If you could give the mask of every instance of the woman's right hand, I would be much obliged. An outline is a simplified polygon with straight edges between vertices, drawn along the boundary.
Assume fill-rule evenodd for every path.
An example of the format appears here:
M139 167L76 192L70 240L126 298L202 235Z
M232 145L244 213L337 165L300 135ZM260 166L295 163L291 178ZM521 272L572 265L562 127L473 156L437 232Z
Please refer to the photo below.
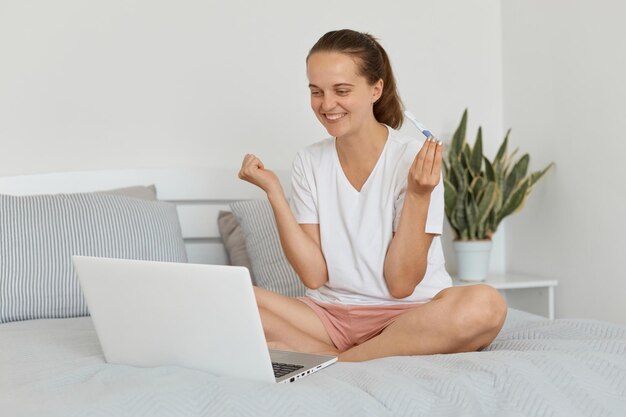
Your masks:
M240 179L251 183L261 188L267 193L276 190L281 189L280 181L274 172L265 169L263 164L259 158L251 154L246 154L243 160L241 168L238 175Z

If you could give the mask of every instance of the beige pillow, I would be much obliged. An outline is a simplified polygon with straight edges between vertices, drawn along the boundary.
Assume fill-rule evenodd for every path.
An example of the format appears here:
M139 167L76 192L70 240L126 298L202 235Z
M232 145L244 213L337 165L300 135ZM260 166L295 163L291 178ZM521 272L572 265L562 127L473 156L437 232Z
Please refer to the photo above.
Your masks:
M252 271L251 262L246 248L244 235L240 225L232 212L224 211L220 211L218 214L218 229L228 256L230 265L246 267L250 272L252 283L256 286L256 281Z

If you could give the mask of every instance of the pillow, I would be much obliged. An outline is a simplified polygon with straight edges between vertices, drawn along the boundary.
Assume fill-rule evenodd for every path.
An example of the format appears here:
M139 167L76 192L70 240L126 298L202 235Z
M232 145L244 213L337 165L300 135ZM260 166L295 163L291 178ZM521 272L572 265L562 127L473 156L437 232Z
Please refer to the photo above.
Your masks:
M141 199L155 201L157 200L157 193L155 185L149 185L147 186L132 186L114 189L111 190L97 191L94 193L101 193L119 195Z
M88 315L88 311L71 260L71 255L80 255L174 262L187 262L186 253L175 205L158 201L151 201L97 192L88 193L24 196L0 195L0 323L20 320L50 318L64 318Z
M282 249L279 238L273 213L268 200L247 200L229 204L230 208L241 226L245 240L245 243L257 285L280 294L293 297L304 295L306 288L302 283L289 263Z
M228 257L230 265L246 267L250 272L253 285L256 285L256 281L253 274L250 260L246 248L244 236L240 225L232 212L224 211L219 211L218 216L218 229Z

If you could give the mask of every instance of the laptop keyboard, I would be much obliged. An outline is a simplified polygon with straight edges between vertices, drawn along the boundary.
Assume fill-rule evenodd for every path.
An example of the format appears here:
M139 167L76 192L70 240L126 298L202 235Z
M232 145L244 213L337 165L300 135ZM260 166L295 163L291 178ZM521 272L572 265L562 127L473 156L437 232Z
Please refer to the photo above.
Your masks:
M277 377L278 378L290 373L296 370L303 368L303 365L285 364L287 363L272 362L273 370L276 378Z

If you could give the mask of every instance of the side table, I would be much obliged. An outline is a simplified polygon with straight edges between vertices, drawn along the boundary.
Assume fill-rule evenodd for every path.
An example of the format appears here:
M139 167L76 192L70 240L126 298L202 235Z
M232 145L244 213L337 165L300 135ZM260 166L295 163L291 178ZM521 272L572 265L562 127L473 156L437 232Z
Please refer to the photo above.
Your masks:
M528 311L523 304L537 304L535 303L528 303L520 302L520 297L510 297L509 295L513 296L515 292L520 292L517 290L532 289L547 289L548 319L555 319L555 288L558 284L558 280L541 278L507 273L505 274L493 274L488 276L486 280L478 282L463 281L453 277L453 286L464 285L470 285L482 283L489 285L498 290L502 293L510 307L517 308ZM509 298L515 301L517 303L509 303Z

